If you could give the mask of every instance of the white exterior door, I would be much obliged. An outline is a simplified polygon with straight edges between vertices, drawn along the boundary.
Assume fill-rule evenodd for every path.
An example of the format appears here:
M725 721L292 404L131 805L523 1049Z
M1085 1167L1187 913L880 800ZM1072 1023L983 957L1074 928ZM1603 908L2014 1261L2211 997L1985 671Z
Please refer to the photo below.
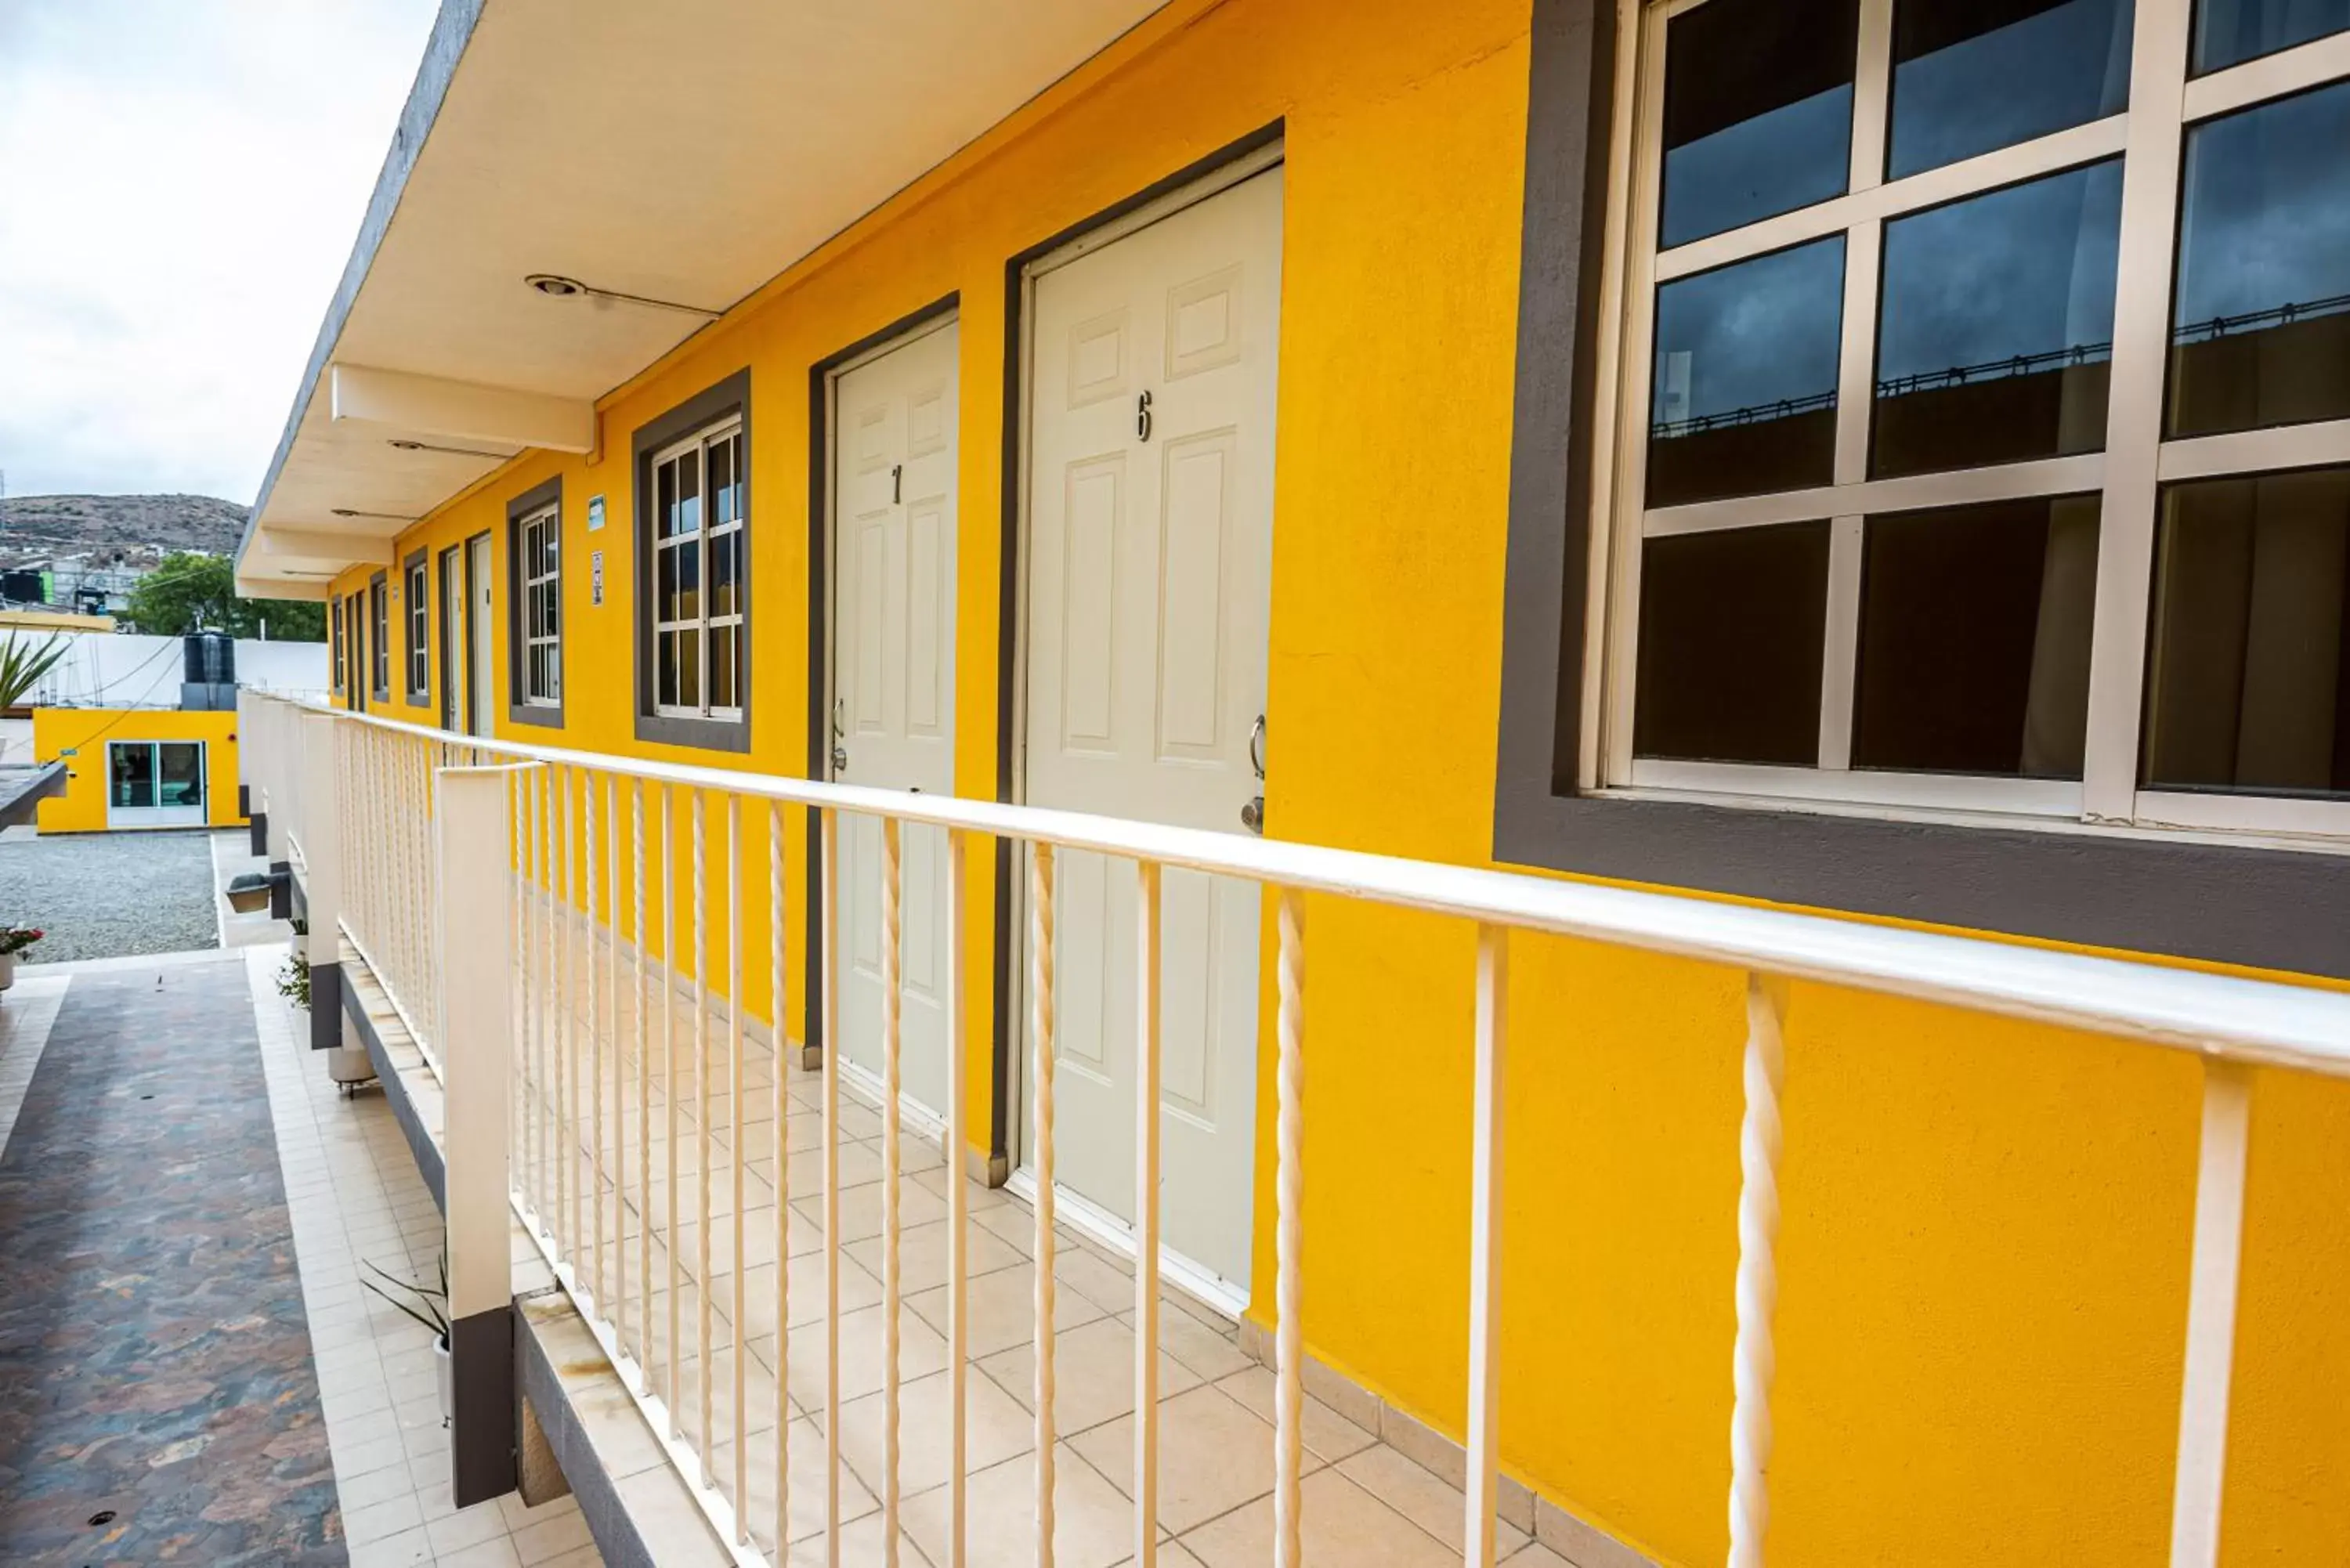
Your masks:
M446 549L438 556L440 575L436 611L439 618L441 664L440 723L442 730L463 733L465 716L465 664L468 640L463 628L471 618L464 584L464 559L460 550Z
M1042 275L1035 281L1024 777L1028 803L1236 833L1259 789L1251 735L1265 708L1283 184L1276 167ZM1162 1225L1168 1251L1244 1293L1249 1282L1260 909L1257 888L1169 869L1162 900ZM1134 1217L1136 897L1132 867L1083 853L1057 857L1056 1175L1072 1192L1120 1220Z
M466 687L472 710L468 733L486 737L494 733L494 718L495 699L494 662L493 651L494 600L492 539L486 535L469 540L467 546Z
M957 470L958 331L951 321L842 373L836 381L832 454L832 775L842 783L951 794ZM902 828L902 1088L916 1104L941 1115L947 1091L947 875L945 835L933 827L910 824ZM881 1072L882 835L879 821L851 815L841 820L842 935L836 973L845 1061L879 1077Z

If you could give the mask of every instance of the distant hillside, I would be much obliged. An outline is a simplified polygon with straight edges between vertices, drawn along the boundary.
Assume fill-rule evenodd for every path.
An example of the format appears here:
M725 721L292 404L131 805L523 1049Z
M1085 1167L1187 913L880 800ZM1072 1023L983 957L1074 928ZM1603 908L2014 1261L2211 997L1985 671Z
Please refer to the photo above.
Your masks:
M0 563L51 556L123 554L127 566L148 564L173 550L198 550L224 555L236 549L248 513L247 507L215 497L182 494L9 496L0 506Z

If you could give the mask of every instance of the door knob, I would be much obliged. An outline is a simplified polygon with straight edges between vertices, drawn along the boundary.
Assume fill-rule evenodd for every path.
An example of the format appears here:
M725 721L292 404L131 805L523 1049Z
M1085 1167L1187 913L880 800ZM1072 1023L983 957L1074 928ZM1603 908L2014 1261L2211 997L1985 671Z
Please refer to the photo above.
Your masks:
M848 764L848 754L845 747L837 744L832 748L831 757L832 768L836 774L845 772Z
M1249 832L1261 836L1263 831L1263 797L1260 795L1253 798L1242 807L1240 815L1243 826Z

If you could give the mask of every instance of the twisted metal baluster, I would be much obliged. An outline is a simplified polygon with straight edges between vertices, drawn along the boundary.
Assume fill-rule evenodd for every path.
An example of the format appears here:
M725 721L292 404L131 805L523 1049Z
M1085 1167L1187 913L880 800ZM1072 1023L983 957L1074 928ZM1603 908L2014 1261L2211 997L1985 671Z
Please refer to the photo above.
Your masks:
M1055 855L1053 845L1038 842L1032 846L1031 874L1033 1017L1035 1036L1034 1114L1035 1140L1035 1413L1036 1459L1035 1511L1037 1528L1037 1568L1055 1568L1055 1390L1054 1283L1055 1256L1054 1074L1055 1040Z
M1277 1568L1299 1568L1302 1553L1300 1483L1302 1476L1302 1154L1304 925L1302 894L1284 888L1278 899L1277 1104L1274 1563Z
M1738 1208L1739 1256L1736 1277L1736 1335L1733 1357L1734 1401L1731 1426L1732 1478L1730 1502L1729 1568L1762 1568L1769 1511L1768 1477L1773 1438L1769 1401L1775 1364L1773 1321L1777 1289L1774 1247L1780 1212L1777 1173L1782 1149L1780 1098L1783 1075L1783 1023L1786 1003L1785 981L1750 972L1746 985L1748 1032L1742 1060L1744 1106L1741 1129L1742 1185Z

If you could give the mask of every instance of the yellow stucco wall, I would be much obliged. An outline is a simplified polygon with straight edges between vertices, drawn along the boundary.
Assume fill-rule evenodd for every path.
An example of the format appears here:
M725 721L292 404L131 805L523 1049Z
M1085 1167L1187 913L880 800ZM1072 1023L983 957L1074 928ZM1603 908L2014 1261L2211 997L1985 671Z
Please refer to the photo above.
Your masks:
M592 460L529 453L397 540L394 557L494 528L503 578L504 503L552 475L564 478L567 724L560 744L799 775L806 763L808 367L845 345L952 291L962 306L957 788L994 793L1004 258L1278 117L1286 122L1285 249L1271 667L1271 821L1283 836L1471 864L1490 855L1527 52L1524 1L1185 0L600 405L603 451ZM1796 987L1789 1023L1773 1562L2135 1564L2158 1560L2167 1542L2197 1123L2198 1068L2177 1055L1814 986ZM1742 1012L1738 976L1693 963L1534 939L1514 945L1503 1351L1503 1458L1544 1492L1668 1562L1718 1560L1725 1545ZM1459 1431L1464 1398L1472 934L1456 924L1310 899L1305 1334L1313 1351L1439 1427ZM2350 1193L2350 1090L2265 1076L2259 1086L2227 1532L2230 1563L2350 1558L2350 1276L2339 1216ZM631 738L630 431L746 365L752 375L753 744L745 757L637 744ZM970 899L972 1083L989 1083L991 867L976 856ZM1260 1116L1258 1280L1271 1279L1271 1116ZM588 552L604 550L607 603L589 607ZM764 951L764 897L749 897L746 951ZM751 1009L767 1012L764 962L749 962ZM584 532L591 494L606 496L611 525ZM806 953L794 898L790 974Z
M36 708L33 713L34 754L38 762L54 762L69 752L66 793L38 803L36 826L44 834L106 831L109 827L106 747L114 742L199 741L206 742L206 803L209 826L235 826L247 820L238 811L237 714L233 711L198 711Z

